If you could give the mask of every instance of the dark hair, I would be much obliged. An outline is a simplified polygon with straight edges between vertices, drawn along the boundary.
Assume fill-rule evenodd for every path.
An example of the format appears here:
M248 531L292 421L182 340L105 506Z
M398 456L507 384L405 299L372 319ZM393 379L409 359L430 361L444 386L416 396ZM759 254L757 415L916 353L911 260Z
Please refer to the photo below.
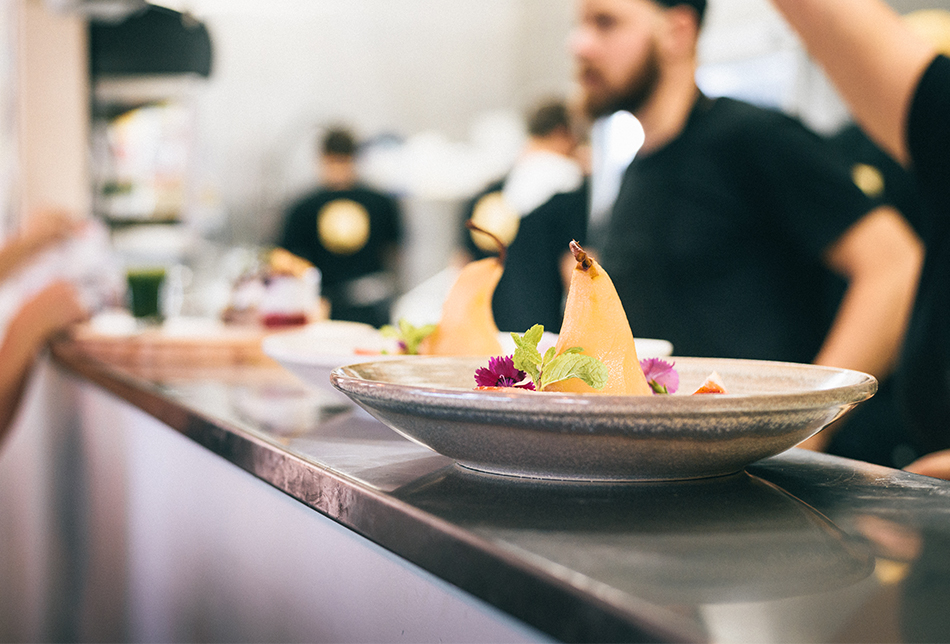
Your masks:
M654 0L660 4L669 7L671 7L683 5L691 7L697 12L698 20L698 24L702 26L707 5L707 0Z
M566 105L560 101L553 100L542 103L532 112L528 119L527 126L529 134L533 136L546 136L560 128L571 129L571 120L569 111Z
M356 153L357 146L356 141L352 133L348 130L344 128L332 128L327 130L322 139L320 148L321 154L329 155L352 156Z

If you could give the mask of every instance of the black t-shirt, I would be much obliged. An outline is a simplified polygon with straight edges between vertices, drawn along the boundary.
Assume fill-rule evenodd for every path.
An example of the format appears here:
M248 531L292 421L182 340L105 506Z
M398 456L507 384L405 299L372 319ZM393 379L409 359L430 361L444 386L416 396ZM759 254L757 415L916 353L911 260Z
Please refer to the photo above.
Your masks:
M401 239L400 213L396 199L363 186L345 190L319 190L303 198L289 209L279 245L291 252L312 262L321 272L321 284L325 290L359 277L386 270L386 252Z
M908 115L907 137L912 163L931 224L924 240L927 252L914 312L908 331L901 363L897 376L898 387L905 412L922 449L928 451L950 447L950 59L939 55L928 68L920 81Z
M822 265L822 254L848 228L876 205L853 184L841 160L834 157L832 146L795 120L782 114L726 98L711 100L701 95L681 135L661 149L633 160L624 176L612 216L603 228L591 232L594 247L601 249L603 265L615 283L635 335L671 340L677 355L747 358L811 362L819 349L834 314L834 292L840 292L841 281Z
M558 333L563 319L562 303L565 293L560 267L561 260L568 251L571 240L585 244L589 193L586 182L578 190L554 195L546 202L521 219L518 233L507 252L504 272L495 291L492 304L496 323L501 330L523 332L535 324L542 324L547 331Z
M897 399L895 382L893 378L882 379L874 397L859 406L849 414L848 421L833 434L827 452L892 467L903 467L919 456L919 450L909 435ZM855 123L850 123L829 138L830 142L840 151L855 184L871 197L896 208L920 235L924 235L930 218L924 216L923 204L914 174L900 164L878 146Z
M504 272L493 295L492 306L496 324L501 331L523 332L535 324L542 324L547 332L559 333L563 317L562 307L565 291L560 269L561 258L569 251L569 243L573 240L585 244L589 206L589 187L586 180L576 191L554 194L550 199L520 219L517 233L507 250ZM491 183L463 207L464 220L471 218L477 204L484 196L501 192L505 183L504 179ZM498 254L486 252L475 244L468 229L462 227L463 235L462 244L475 260Z
M850 123L830 137L832 144L838 148L845 160L854 182L870 197L892 206L899 211L921 236L925 234L928 220L923 213L923 207L916 179L913 173L904 167L878 146L856 124Z

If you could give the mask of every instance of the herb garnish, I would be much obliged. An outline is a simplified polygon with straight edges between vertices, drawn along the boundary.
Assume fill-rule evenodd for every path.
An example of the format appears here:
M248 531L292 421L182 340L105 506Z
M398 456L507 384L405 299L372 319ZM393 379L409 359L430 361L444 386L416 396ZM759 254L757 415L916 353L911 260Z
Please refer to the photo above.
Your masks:
M510 333L517 347L512 358L514 367L525 372L531 379L537 390L542 390L550 384L571 378L578 378L593 388L601 389L606 385L608 377L608 369L602 362L592 356L584 355L582 347L572 347L557 355L555 347L550 347L542 357L537 347L542 337L544 329L542 325L534 325L523 335Z
M401 354L412 355L416 355L420 344L423 340L434 332L437 328L437 324L430 324L417 327L413 325L403 318L398 321L398 328L391 325L385 325L380 328L380 333L385 337L397 339Z

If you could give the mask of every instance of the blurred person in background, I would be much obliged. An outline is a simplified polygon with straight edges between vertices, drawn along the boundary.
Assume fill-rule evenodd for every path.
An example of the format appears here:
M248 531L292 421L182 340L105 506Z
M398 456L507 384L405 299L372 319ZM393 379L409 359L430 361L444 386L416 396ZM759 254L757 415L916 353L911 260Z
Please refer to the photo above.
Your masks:
M615 283L636 335L669 339L678 355L744 358L805 362L859 370L883 379L892 371L908 320L923 256L921 240L899 211L868 198L853 184L844 164L827 142L789 116L731 99L705 97L695 83L697 43L706 6L705 0L579 0L580 18L572 43L586 110L595 119L626 109L639 119L646 135L644 145L626 170L611 217L588 237ZM805 446L824 449L835 426L812 438ZM837 428L861 433L860 423L846 423ZM885 449L875 460L886 461L890 456Z
M857 123L850 122L830 137L830 141L841 151L854 183L872 198L895 207L925 240L931 235L927 229L933 219L927 216L915 175L869 138ZM889 426L905 423L896 397L895 378L891 377L882 381L873 399L858 407L851 415L851 419L859 419L866 429L860 437L854 432L841 432L833 436L828 449L833 452L841 451L864 460L876 460L867 451L898 450L890 465L904 466L927 449L912 441L896 445L888 445ZM904 22L917 34L933 43L943 55L950 55L950 11L931 9L915 11L902 17Z
M9 319L0 342L0 446L14 418L32 366L41 350L52 337L77 322L86 318L87 312L75 287L65 280L56 280L32 295ZM41 252L67 240L78 231L81 224L65 213L57 211L44 211L30 217L21 231L9 238L0 249L0 282L11 278Z
M833 144L841 150L849 166L853 180L864 192L893 206L901 212L920 234L927 236L926 228L932 218L925 215L924 208L915 174L899 162L866 134L859 124L851 121L830 137ZM902 17L904 22L914 33L934 45L940 54L950 57L950 11L939 9L927 9L914 11Z
M802 38L809 53L820 63L848 104L856 121L877 144L912 171L923 201L925 215L924 238L927 254L911 319L895 379L904 414L908 418L914 438L929 454L906 468L912 471L950 479L950 153L950 58L940 53L932 40L920 36L886 4L878 0L772 0Z
M559 331L563 315L562 306L566 291L562 268L571 239L585 243L588 212L589 190L584 164L577 157L579 141L570 109L563 100L544 100L533 109L527 119L528 140L518 159L504 178L487 186L467 204L463 217L495 235L508 246L504 272L494 293L492 304L496 324L504 331L524 331L537 323L554 333ZM463 229L463 243L469 260L498 254L497 244L488 235Z
M401 239L401 213L396 199L362 184L358 175L356 139L347 128L334 128L327 131L317 145L317 173L321 183L318 189L297 201L288 211L279 245L314 264L321 271L321 294L330 302L330 318L367 323L377 327L390 322L390 308L397 291L398 246Z

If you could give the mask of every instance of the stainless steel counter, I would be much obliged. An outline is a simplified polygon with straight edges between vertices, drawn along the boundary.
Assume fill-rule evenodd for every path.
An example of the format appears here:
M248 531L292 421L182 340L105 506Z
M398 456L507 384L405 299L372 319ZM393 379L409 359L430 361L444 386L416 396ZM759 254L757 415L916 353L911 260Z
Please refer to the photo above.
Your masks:
M117 366L93 360L64 343L55 349L56 360L69 372L120 397L210 451L359 535L553 638L568 641L950 641L950 483L796 449L758 463L737 476L684 483L603 485L530 481L475 473L404 439L362 412L305 386L278 368L257 365L196 369Z

